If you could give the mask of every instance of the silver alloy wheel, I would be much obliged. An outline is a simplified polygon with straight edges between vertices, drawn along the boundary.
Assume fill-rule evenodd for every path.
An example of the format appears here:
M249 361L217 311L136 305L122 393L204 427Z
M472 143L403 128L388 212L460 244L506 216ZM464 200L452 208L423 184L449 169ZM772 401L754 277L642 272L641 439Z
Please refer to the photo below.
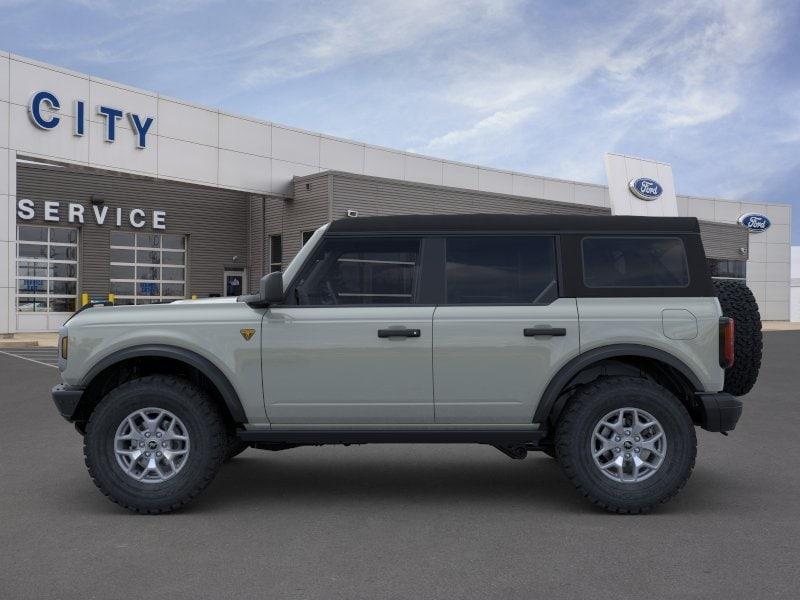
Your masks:
M662 426L652 415L640 409L627 407L611 411L601 419L595 427L591 437L590 446L594 463L605 476L615 481L625 483L638 483L652 476L664 463L667 450L667 439Z
M190 448L189 433L182 421L172 413L164 409L151 407L135 411L126 417L117 428L114 441L114 447L117 463L126 475L137 481L145 483L161 483L175 476L187 462Z

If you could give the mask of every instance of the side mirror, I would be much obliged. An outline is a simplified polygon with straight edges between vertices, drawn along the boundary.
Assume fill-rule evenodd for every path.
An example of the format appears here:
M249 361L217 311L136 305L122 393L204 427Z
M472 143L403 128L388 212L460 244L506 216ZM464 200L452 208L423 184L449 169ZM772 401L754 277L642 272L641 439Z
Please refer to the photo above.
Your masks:
M246 303L250 306L256 308L264 308L268 306L282 302L284 295L282 272L276 271L262 277L260 281L259 289L259 293L255 294L241 296L238 300Z
M268 305L282 303L284 296L284 291L282 275L282 271L275 271L263 277L260 282L261 294L262 297Z

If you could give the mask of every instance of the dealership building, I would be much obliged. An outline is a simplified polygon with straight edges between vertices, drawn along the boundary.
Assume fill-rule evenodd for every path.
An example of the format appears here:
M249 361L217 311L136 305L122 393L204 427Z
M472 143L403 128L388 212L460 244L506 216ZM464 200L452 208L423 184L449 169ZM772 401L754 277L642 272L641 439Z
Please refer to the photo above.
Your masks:
M0 52L0 333L54 331L86 298L107 299L111 293L116 304L145 304L182 298L233 295L253 290L264 273L284 267L316 228L333 219L373 215L471 213L687 215L699 218L712 276L745 279L754 292L765 320L788 320L790 309L790 206L676 195L670 165L616 154L606 155L607 186L519 173L444 160L347 140L225 112Z

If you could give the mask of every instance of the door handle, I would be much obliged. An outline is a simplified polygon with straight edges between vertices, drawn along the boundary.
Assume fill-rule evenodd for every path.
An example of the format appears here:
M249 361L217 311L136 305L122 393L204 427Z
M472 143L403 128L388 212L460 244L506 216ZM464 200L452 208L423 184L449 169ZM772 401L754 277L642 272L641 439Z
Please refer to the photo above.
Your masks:
M546 326L538 326L540 327L526 328L523 331L525 337L546 336L550 337L557 336L566 336L566 328L557 328Z
M404 338L419 338L421 335L421 329L413 329L399 328L393 329L378 329L378 338L391 338L395 337Z

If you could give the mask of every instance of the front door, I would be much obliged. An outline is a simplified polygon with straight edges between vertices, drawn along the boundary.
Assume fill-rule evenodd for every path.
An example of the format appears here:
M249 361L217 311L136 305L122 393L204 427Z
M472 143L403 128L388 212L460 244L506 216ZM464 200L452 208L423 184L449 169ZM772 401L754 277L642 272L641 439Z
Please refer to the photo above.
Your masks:
M237 297L245 294L246 286L245 274L244 270L226 270L224 273L224 296L235 296Z
M436 423L530 424L539 398L556 369L579 351L578 318L575 298L558 298L555 240L552 236L463 236L446 239L446 282L445 303L436 308L434 319L434 390Z
M432 320L434 307L416 305L421 240L414 238L331 237L321 243L287 291L287 305L268 308L263 323L262 367L266 408L269 420L275 424L416 424L433 422L432 341Z

